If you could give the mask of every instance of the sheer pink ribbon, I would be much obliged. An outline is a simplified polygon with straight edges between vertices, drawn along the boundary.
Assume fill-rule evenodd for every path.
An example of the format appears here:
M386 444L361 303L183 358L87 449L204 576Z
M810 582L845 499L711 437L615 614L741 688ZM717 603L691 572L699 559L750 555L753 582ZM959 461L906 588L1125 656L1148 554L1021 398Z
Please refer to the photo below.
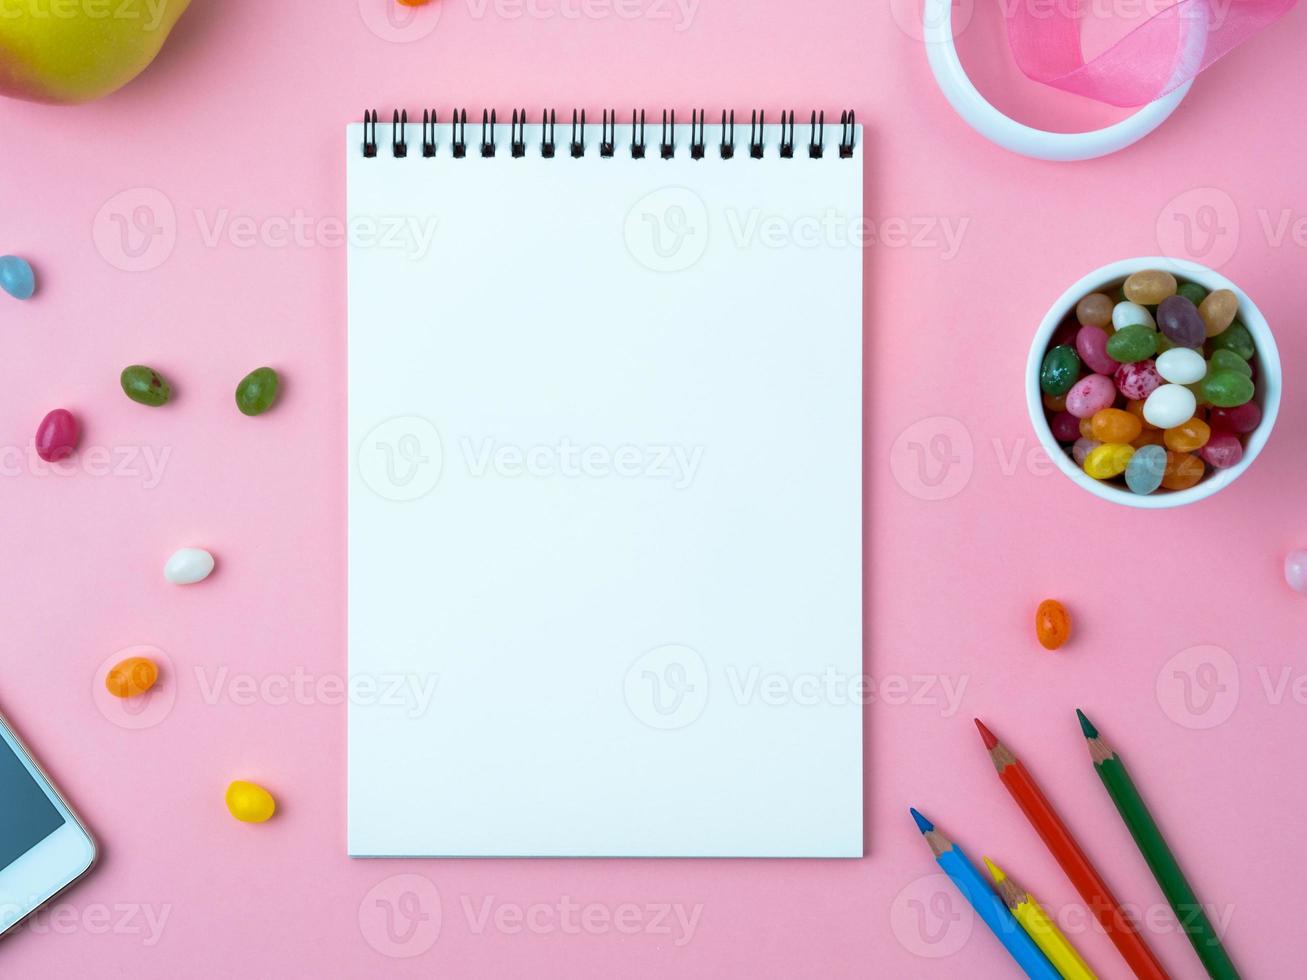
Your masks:
M1088 62L1084 60L1081 37L1082 21L1090 14L1107 16L1129 4L1151 3L1160 6L1157 0L1000 0L1006 10L1008 37L1018 67L1029 79L1119 107L1144 105L1182 85L1296 5L1297 0L1179 0L1149 18Z

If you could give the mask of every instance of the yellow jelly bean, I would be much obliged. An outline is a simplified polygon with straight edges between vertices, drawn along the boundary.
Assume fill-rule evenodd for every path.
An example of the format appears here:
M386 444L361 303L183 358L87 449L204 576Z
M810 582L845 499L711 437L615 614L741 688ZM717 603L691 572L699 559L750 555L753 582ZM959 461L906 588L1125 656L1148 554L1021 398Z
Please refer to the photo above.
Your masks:
M1133 274L1124 281L1123 292L1127 300L1145 306L1160 304L1165 299L1177 292L1178 284L1174 276L1162 270L1144 270Z
M1192 453L1203 447L1209 441L1211 434L1211 427L1200 418L1194 417L1178 426L1165 430L1164 437L1165 447L1178 453Z
M1087 475L1100 480L1110 479L1123 473L1135 451L1133 446L1120 444L1104 444L1092 449L1085 459L1084 470Z
M153 687L158 677L158 666L150 659L138 656L125 659L112 667L105 678L106 689L115 696L121 698L133 697L144 693Z
M245 781L238 780L231 782L226 791L226 804L233 817L243 822L260 823L269 819L275 813L276 803L271 794L259 785Z
M1091 433L1090 437L1104 443L1130 443L1137 439L1142 430L1142 421L1135 415L1122 409L1106 408L1095 413L1091 418Z

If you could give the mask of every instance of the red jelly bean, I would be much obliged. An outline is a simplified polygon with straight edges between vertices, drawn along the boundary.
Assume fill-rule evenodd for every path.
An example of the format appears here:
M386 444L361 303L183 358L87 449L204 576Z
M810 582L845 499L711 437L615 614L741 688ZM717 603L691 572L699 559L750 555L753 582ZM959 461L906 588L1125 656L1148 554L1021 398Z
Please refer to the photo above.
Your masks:
M1209 465L1215 469L1224 469L1236 465L1242 458L1244 450L1238 436L1230 432L1214 431L1208 441L1199 451L1198 455Z
M1231 408L1213 407L1208 421L1212 430L1244 434L1252 432L1261 421L1261 410L1255 402L1250 401L1242 405Z
M74 416L68 410L60 408L53 410L47 414L38 427L35 438L35 448L41 459L50 462L62 460L71 455L75 448L79 437L79 426Z
M1063 443L1073 443L1081 436L1079 426L1081 420L1067 411L1061 411L1050 420L1050 427L1056 441Z

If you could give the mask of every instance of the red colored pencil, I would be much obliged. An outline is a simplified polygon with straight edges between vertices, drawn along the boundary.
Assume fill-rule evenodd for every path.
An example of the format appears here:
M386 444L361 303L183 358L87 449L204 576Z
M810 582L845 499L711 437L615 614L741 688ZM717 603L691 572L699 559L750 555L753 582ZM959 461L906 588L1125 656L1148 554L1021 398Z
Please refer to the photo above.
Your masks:
M1142 938L1132 921L1125 916L1110 890L1021 762L976 718L976 724L1001 780L1111 939L1135 975L1142 980L1169 980L1168 975Z

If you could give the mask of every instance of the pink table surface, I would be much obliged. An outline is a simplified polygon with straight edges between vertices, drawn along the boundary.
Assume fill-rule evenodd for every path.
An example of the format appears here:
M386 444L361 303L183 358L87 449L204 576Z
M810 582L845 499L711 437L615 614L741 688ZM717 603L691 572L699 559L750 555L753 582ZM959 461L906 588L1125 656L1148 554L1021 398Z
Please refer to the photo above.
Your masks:
M1071 709L1079 704L1118 742L1247 977L1300 975L1304 727L1303 600L1283 586L1282 555L1305 543L1302 389L1307 130L1300 126L1307 19L1299 11L1204 75L1174 117L1144 143L1111 158L1074 166L1037 163L995 149L960 124L933 85L907 3L635 2L444 0L437 23L390 40L376 0L195 2L152 70L112 99L74 109L0 103L0 251L26 254L39 267L41 294L24 306L0 297L4 390L0 424L0 586L6 599L2 705L101 837L104 858L93 876L0 946L3 976L1011 977L1012 963L939 877L905 810L915 803L978 856L987 851L1035 890L1104 977L1126 976L1123 964L995 780L970 721L979 714L1027 758L1177 978L1202 975L1089 765ZM867 858L854 861L375 861L345 857L344 627L345 252L328 238L284 244L283 223L340 219L345 205L340 127L369 107L628 107L855 108L866 127L866 208L880 239L867 250L867 668L876 697L867 710ZM1288 378L1278 431L1248 475L1217 498L1178 512L1130 512L1075 490L1038 451L1020 389L1029 335L1048 303L1073 279L1104 261L1161 250L1207 260L1250 290L1277 332ZM98 667L136 642L166 650L172 696L142 719L106 716L91 694ZM85 422L80 461L62 474L46 472L25 449L42 414L62 404ZM238 416L230 401L235 379L267 362L287 378L282 404L257 422ZM117 391L120 367L148 361L176 381L176 403L162 412L139 409ZM1047 594L1065 598L1078 624L1074 643L1058 656L1039 652L1030 636L1032 607ZM221 792L237 776L266 782L281 802L276 820L254 828L230 819ZM162 561L182 543L211 546L221 563L211 582L182 592L161 579Z

